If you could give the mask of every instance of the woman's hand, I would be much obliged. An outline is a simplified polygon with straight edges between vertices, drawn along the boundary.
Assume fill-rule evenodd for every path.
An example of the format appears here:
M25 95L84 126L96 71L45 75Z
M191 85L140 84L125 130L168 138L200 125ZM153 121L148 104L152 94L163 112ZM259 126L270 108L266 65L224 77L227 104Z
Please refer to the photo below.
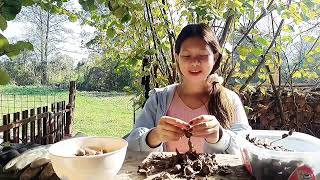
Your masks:
M190 128L189 124L179 119L167 116L162 116L157 127L150 131L147 137L147 144L151 147L156 147L163 142L173 141L177 141L181 139L184 135L184 130Z
M213 143L211 144L217 143L220 139L222 135L222 131L220 129L220 124L217 120L215 116L211 115L201 115L191 120L189 123L191 126L191 130L192 136L205 138L208 143Z

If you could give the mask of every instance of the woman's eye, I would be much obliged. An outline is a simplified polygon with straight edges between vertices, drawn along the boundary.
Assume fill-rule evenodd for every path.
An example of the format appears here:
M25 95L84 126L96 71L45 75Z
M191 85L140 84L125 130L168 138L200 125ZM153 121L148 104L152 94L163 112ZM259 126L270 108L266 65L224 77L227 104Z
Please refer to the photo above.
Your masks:
M190 57L190 55L183 55L181 56L185 58Z

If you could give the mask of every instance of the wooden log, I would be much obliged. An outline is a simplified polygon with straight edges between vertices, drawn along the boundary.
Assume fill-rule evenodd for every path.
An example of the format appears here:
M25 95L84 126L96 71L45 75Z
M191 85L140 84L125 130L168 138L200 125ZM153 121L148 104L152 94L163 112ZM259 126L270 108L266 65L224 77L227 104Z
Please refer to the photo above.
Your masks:
M57 115L56 120L55 129L57 132L55 137L56 141L56 142L60 141L60 135L61 137L60 130L60 125L61 115ZM56 105L56 112L60 112L60 108L61 108L60 106L60 102L57 102Z
M10 130L7 130L3 132L3 138L4 142L8 142L10 138ZM3 125L5 125L9 124L10 119L9 118L10 115L8 113L7 115L3 115Z
M67 111L69 112L66 112L66 121L65 130L65 134L66 136L70 136L71 134L71 127L70 129L71 125L71 121L72 123L71 119L72 119L71 115L71 111ZM66 107L66 109L70 110L72 109L71 105L68 104Z
M75 81L70 81L69 94L69 102L66 108L70 110L70 113L67 113L66 118L66 123L65 134L68 134L66 135L71 136L72 132L71 122L73 122L74 118L75 99L76 93L76 85Z
M47 145L45 144L49 144L49 136L48 138L49 130L49 125L47 121L48 121L48 119L49 115L47 116L42 118L42 133L43 137L45 137L42 142L42 144ZM46 112L47 114L48 110L48 106L44 106L43 109L44 114Z
M66 113L63 113L62 118L62 130L61 128L62 135L62 139L64 136L65 132L66 118ZM62 111L65 111L66 107L65 105L65 101L62 101Z
M22 125L22 139L23 143L28 143L28 133L27 131L28 127L28 123L26 123ZM24 119L28 118L28 110L26 110L22 112L22 119Z
M30 124L30 142L34 143L35 141L35 121L31 121ZM35 109L31 109L30 112L30 117L33 117L35 114Z
M41 144L41 140L43 135L42 134L42 118L38 118L37 121L37 137L36 142L39 144ZM38 107L37 110L37 115L41 114L41 107Z
M19 127L15 127L14 129L13 127L13 143L19 143ZM14 112L13 123L15 123L20 120L20 112L16 112L15 114Z
M52 116L50 113L49 120L49 144L53 144L54 142L55 134L54 130L55 132L55 116ZM55 104L53 104L55 103L51 104L51 112L54 113L55 113Z
M23 118L19 121L10 123L10 124L5 125L1 126L0 127L0 132L2 132L6 131L10 129L17 128L20 126L22 126L29 123L30 122L34 121L38 118L41 118L49 116L48 113L44 113L31 117L23 119ZM23 115L23 112L22 113Z

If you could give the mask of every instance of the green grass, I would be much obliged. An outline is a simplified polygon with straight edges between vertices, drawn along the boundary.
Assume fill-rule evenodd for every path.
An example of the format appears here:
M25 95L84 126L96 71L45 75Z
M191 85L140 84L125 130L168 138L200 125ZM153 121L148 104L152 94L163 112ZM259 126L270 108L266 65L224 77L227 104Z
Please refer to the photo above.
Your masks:
M133 113L132 102L130 101L131 97L120 93L83 92L77 90L74 127L74 132L81 132L89 135L100 136L110 136L121 137L127 134L131 130L133 123ZM28 86L24 87L16 86L0 86L0 98L2 98L2 102L0 105L5 113L11 113L14 111L19 111L49 104L55 101L65 100L68 101L68 90L55 89L47 87L42 87ZM31 101L27 103L24 101Z

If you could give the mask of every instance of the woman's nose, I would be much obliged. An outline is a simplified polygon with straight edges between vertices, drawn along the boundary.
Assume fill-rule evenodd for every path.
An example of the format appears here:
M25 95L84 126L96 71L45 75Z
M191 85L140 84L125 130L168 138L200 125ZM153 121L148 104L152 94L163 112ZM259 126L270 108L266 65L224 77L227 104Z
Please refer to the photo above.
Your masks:
M192 58L191 65L195 66L200 65L200 60L198 58L194 58L193 60Z

